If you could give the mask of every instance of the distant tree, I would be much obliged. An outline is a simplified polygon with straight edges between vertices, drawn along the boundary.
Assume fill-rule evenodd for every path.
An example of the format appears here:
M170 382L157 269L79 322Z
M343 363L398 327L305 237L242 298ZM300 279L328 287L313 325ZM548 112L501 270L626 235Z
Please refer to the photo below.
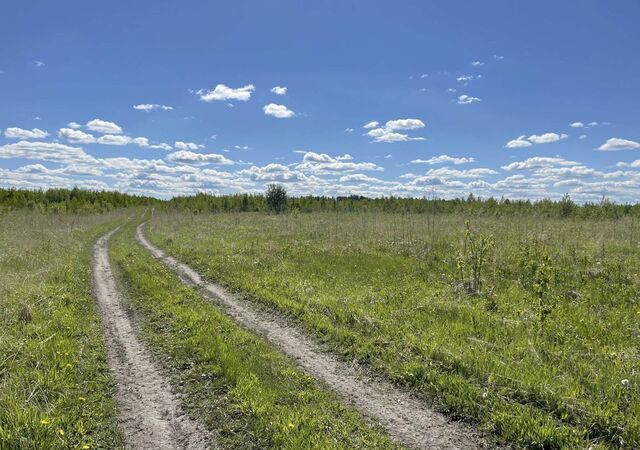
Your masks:
M265 196L267 204L270 210L279 213L283 212L286 206L287 200L287 194L286 190L283 186L276 184L269 184L267 188Z
M560 202L561 217L571 217L574 213L576 205L570 197L569 194L565 194Z

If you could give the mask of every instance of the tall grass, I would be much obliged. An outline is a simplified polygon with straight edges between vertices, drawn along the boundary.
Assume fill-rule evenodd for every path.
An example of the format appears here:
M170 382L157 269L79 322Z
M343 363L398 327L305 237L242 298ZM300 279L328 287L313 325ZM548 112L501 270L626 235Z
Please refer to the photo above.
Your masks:
M0 215L0 449L93 448L121 448L124 443L117 426L111 394L112 382L107 366L101 326L91 293L91 277L90 266L93 242L123 216L124 212L91 216L61 215L51 216L32 212L19 211Z
M640 263L636 225L633 218L613 220L466 217L462 215L339 213L292 214L280 217L257 214L184 215L170 212L157 217L148 231L153 242L208 275L292 317L341 352L432 399L450 415L472 421L518 445L543 448L640 447L640 401L638 367L640 356L640 293L638 287ZM482 290L459 289L469 279L460 272L458 254L464 249L467 219L471 232L492 237L495 244L484 254L482 271L473 274Z

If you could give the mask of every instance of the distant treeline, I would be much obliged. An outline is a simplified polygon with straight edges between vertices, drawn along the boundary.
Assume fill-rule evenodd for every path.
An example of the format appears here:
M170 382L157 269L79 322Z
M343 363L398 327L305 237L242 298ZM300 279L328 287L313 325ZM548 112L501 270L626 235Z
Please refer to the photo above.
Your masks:
M375 211L393 213L419 213L506 216L516 216L535 215L545 217L617 218L630 215L640 217L640 204L617 204L603 198L600 202L577 204L567 196L557 202L547 199L538 201L499 199L492 198L481 199L469 194L467 198L450 199L404 198L396 197L370 198L359 196L335 197L314 196L288 197L286 210L303 212L324 211L350 211L354 212ZM264 195L239 194L219 196L203 194L193 196L173 198L164 204L165 207L189 210L193 212L220 212L267 211L268 207Z
M299 212L332 211L444 214L458 214L482 216L521 216L532 215L546 217L611 218L629 216L640 217L640 204L616 204L605 199L596 203L575 204L567 195L560 201L543 200L535 201L487 198L481 199L470 195L466 198L452 199L401 198L397 197L369 198L359 196L337 197L312 196L288 197L286 210ZM59 212L94 212L132 206L153 206L159 209L178 209L194 213L217 212L265 212L269 210L264 194L254 194L212 195L200 193L193 196L176 197L168 201L149 197L131 195L112 191L92 191L75 188L71 189L27 190L15 189L0 189L0 211L25 208Z
M57 212L102 212L123 207L148 205L161 202L151 197L136 196L113 191L97 191L85 190L77 188L69 189L30 190L22 189L0 189L0 210L29 209Z

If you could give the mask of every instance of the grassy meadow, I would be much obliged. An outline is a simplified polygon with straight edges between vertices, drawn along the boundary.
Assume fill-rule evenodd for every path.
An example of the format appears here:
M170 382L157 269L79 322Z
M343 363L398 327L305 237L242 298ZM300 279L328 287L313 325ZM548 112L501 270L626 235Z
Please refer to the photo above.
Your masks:
M90 265L93 245L100 236L120 223L131 211L122 210L104 214L83 215L67 214L55 215L20 210L0 214L0 449L97 448L123 448L124 440L117 427L115 407L112 399L113 381L108 370L100 320L92 294Z
M640 396L638 366L640 359L640 301L638 285L640 226L632 216L615 219L546 218L531 216L467 216L460 214L391 214L367 212L321 212L274 215L254 213L193 214L182 212L158 213L146 230L151 242L216 280L291 317L345 358L354 359L430 400L453 417L472 422L515 445L533 448L636 448L640 446Z
M384 431L372 425L352 410L342 406L336 397L317 383L315 379L296 368L294 364L254 334L245 330L222 312L215 303L203 298L196 289L182 285L178 277L157 261L134 240L135 224L131 223L113 237L110 255L120 280L120 286L142 322L143 336L155 353L172 375L174 383L184 395L185 404L193 416L199 418L210 429L221 448L236 449L401 449L399 445L391 442Z

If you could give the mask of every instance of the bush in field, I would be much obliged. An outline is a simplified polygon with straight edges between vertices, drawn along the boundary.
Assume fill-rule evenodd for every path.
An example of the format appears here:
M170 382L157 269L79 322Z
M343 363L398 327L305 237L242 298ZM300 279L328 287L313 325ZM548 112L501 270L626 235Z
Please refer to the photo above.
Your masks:
M551 313L555 305L553 299L549 294L553 271L552 260L548 252L538 240L535 240L523 243L520 251L520 282L524 288L530 290L535 296L538 302L537 307L538 313L542 322Z
M482 288L483 274L486 270L486 265L494 246L494 239L492 235L480 233L471 228L469 221L465 224L466 228L464 236L462 249L458 253L456 259L458 274L460 280L468 293L475 294L480 294Z
M270 184L267 188L265 196L267 204L270 210L279 213L283 212L285 210L287 199L287 194L286 190L283 186L275 184Z

